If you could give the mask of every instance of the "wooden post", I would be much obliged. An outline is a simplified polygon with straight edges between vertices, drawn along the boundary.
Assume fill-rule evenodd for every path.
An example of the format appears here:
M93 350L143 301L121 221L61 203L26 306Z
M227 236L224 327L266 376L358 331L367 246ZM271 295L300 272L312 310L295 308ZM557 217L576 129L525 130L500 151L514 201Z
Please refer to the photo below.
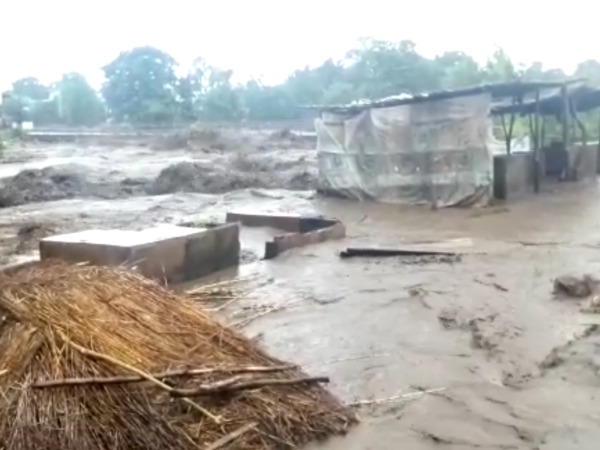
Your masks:
M540 96L540 90L536 89L535 104L534 129L535 129L534 136L534 189L535 193L539 193L540 189L540 177L541 173L540 160Z
M546 117L542 117L541 119L541 123L540 142L540 148L541 150L544 146L545 139L546 121Z
M507 154L511 155L512 145L512 140L514 127L516 116L517 115L513 112L511 115L509 125L507 140Z
M570 112L567 85L563 84L561 87L561 91L563 107L561 117L562 115L562 137L564 149L567 156L566 160L565 175L567 175L570 173L569 142L569 118Z
M508 139L508 132L505 119L505 115L503 114L500 116L503 132L505 142L505 146L507 155L510 154L510 142Z
M512 137L516 116L515 112L510 112L510 121L507 129L505 118L504 114L501 115L501 122L503 129L505 140L506 149L507 155L511 154ZM512 99L512 106L515 106L517 100L515 96Z

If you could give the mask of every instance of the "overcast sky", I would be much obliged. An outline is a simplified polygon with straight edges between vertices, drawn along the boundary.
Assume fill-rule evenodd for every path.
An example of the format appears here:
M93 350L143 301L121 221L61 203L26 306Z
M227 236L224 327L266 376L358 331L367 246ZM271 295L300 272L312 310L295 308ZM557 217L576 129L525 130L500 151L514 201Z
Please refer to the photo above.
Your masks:
M315 65L330 57L338 59L363 36L392 40L410 39L416 42L419 51L429 57L447 50L462 50L483 61L499 45L520 62L542 61L547 67L560 67L569 71L581 60L600 57L600 49L593 33L599 24L592 1L579 0L557 3L538 0L423 0L405 1L277 0L4 0L0 7L0 89L6 89L17 77L37 76L44 82L53 81L66 71L80 71L97 86L102 82L101 66L109 62L122 50L141 45L153 45L170 53L185 66L198 56L204 57L210 64L235 70L238 80L262 76L266 82L279 82L290 72L305 65Z

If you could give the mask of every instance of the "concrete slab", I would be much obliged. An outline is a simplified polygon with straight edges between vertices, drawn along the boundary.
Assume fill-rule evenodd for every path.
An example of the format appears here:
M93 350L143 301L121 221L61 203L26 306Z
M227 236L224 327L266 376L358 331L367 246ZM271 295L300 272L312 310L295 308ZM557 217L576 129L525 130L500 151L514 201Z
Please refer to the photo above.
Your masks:
M73 263L87 262L91 264L112 266L119 265L132 265L145 276L170 283L176 283L190 280L238 264L240 248L239 237L239 226L235 224L227 224L222 226L208 229L167 225L163 225L139 231L125 230L89 230L81 232L45 238L40 241L40 259L58 259Z
M169 239L195 235L206 229L169 225L162 225L156 227L140 230L98 229L87 230L70 234L48 237L44 239L47 242L90 243L100 245L108 245L118 247L130 247L148 244L166 239Z

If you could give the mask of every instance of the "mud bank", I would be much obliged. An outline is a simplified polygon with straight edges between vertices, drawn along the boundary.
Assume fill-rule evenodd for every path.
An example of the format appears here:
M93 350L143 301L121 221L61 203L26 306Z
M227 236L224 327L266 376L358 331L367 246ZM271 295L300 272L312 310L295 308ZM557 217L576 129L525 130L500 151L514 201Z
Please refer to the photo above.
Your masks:
M306 158L302 157L294 161L286 161L278 160L268 156L243 154L238 154L223 161L214 161L210 163L192 162L181 162L165 168L147 189L149 194L163 194L177 192L222 193L241 189L252 188L298 190L312 190L317 188L317 177L316 168L307 164Z
M143 142L136 145L129 143L125 147L70 144L45 145L31 144L8 150L0 164L0 207L75 198L113 199L181 192L220 193L249 188L308 190L316 188L316 152L311 149L286 147L298 142L297 138L269 134L249 137L234 137L215 132L213 136L206 131L199 137L163 136L161 141L152 145Z

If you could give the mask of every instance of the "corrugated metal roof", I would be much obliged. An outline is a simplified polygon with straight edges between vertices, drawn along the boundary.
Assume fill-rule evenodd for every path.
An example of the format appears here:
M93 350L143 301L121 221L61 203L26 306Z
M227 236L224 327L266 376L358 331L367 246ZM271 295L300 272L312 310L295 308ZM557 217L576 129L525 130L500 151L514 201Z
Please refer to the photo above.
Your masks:
M598 108L600 108L600 89L582 85L568 90L568 94L572 107L578 112L583 112ZM529 101L516 104L508 104L496 105L492 107L492 115L512 114L527 115L536 113L537 106L535 101ZM562 95L560 92L555 92L551 95L540 98L539 105L539 110L541 115L561 115L564 107Z
M306 105L301 107L330 112L347 113L355 113L366 109L387 107L453 98L484 93L488 93L494 98L513 97L524 96L534 92L539 89L557 88L565 84L571 84L584 81L580 79L570 79L559 82L521 81L506 83L485 84L466 88L451 90L435 91L426 93L414 94L403 93L375 100L363 99L346 104L330 105Z

